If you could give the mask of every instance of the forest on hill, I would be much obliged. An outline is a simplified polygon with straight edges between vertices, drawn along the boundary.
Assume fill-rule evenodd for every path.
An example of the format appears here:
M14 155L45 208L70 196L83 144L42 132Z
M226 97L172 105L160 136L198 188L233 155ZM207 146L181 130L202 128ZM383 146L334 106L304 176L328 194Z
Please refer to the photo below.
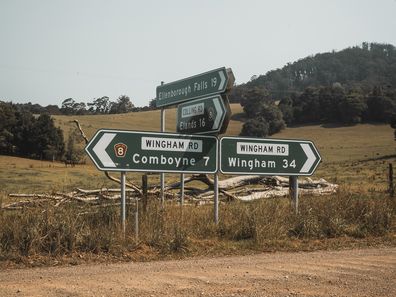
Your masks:
M362 46L351 47L338 52L324 53L302 59L277 70L270 71L265 75L255 77L248 83L236 86L230 95L230 102L238 102L243 106L247 120L241 133L241 135L263 137L278 132L287 125L314 123L332 123L353 124L367 122L391 123L392 127L396 125L396 48L391 44L363 43Z
M257 77L253 76L249 82L236 86L233 91L230 97L231 101L238 102L244 92L255 87L266 89L273 100L280 100L288 97L294 93L301 93L308 87L312 87L331 86L335 83L340 83L346 90L358 90L364 93L369 93L376 86L396 86L396 47L390 44L368 43L365 42L360 46L351 47L337 52L335 51L325 53L321 53L301 59L293 63L289 63L282 68L270 71L265 74Z

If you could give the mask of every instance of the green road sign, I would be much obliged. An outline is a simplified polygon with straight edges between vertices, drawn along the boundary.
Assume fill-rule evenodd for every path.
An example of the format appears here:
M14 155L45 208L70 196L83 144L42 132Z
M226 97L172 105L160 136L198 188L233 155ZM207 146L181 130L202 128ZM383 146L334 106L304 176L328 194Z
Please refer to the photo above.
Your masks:
M176 129L178 133L197 134L207 134L220 132L224 128L222 123L228 124L228 121L225 122L226 114L229 113L220 94L213 96L186 102L178 105L177 116L177 125Z
M217 171L217 138L212 136L199 136L162 133L110 130L103 129L97 132L87 145L85 149L88 154L99 170L108 171L130 171L153 172L172 172L195 173L213 173Z
M249 174L301 176L306 175L312 175L319 163L321 158L315 146L311 141L301 140L289 140L273 139L251 138L223 137L220 141L220 169L222 173L229 174Z
M226 91L229 79L226 68L221 68L180 80L158 86L156 90L156 106L160 107L172 105L183 102L212 95L223 93Z

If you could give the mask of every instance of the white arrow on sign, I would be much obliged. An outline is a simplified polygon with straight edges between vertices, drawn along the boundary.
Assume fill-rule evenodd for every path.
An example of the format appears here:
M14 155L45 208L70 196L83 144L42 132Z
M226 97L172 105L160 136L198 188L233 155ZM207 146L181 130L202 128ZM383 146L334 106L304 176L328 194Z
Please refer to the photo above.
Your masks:
M302 173L306 173L309 171L316 160L316 156L314 155L313 151L309 145L310 144L304 143L302 143L300 144L303 150L307 157L307 159L302 168L300 171Z
M226 78L223 72L224 71L219 71L220 80L220 84L218 90L222 90L224 86L224 85L226 82Z
M105 150L116 135L116 133L104 133L103 135L97 143L93 148L93 150L97 156L104 167L116 167L116 165Z
M221 122L221 120L224 114L223 110L221 107L220 99L218 97L213 100L213 101L216 112L216 117L213 124L212 130L216 130L218 129Z

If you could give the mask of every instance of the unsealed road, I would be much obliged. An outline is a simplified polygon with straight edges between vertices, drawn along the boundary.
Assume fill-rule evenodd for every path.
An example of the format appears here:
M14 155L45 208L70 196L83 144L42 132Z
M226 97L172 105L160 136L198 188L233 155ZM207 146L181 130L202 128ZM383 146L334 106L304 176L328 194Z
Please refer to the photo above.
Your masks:
M267 253L249 256L227 257L208 259L192 259L177 261L164 261L144 263L136 263L87 265L60 267L4 270L0 272L0 296L146 296L296 296L383 296L392 297L396 296L396 248L381 248L375 249L289 253Z

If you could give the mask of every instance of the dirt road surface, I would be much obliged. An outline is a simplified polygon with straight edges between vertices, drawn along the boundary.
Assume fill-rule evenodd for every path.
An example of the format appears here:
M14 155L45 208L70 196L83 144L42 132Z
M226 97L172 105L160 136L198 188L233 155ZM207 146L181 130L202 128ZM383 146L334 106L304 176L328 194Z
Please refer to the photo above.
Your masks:
M396 248L381 248L375 249L289 253L267 253L248 256L239 256L204 259L192 259L176 261L163 261L143 263L103 264L60 267L4 270L0 272L0 296L168 296L321 296L371 296L381 296L392 297L396 296Z

